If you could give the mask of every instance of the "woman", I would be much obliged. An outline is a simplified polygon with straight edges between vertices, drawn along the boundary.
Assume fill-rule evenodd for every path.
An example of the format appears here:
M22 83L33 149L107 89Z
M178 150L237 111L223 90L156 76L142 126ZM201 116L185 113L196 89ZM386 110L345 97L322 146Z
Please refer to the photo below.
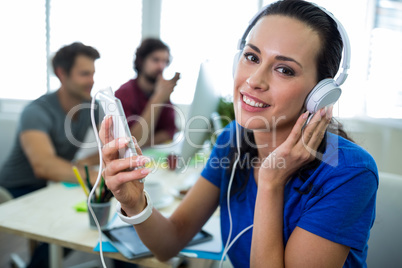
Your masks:
M125 147L127 143L124 139L114 140L108 135L111 124L110 117L103 121L100 138L105 145L103 151L106 167L104 173L107 185L121 205L121 214L137 219L135 227L142 240L158 259L165 260L177 254L200 229L219 205L221 213L221 226L223 243L230 235L230 241L241 232L245 232L234 242L228 253L234 267L365 267L369 231L373 223L378 176L375 162L368 153L350 141L326 130L332 116L332 108L321 109L304 128L308 114L303 106L306 97L313 87L322 79L335 76L339 66L342 50L342 42L334 21L321 10L308 2L285 0L271 5L252 30L237 67L234 79L234 98L236 121L231 123L219 137L208 162L199 179L176 210L168 219L155 210L147 216L147 200L139 179L146 177L149 172L145 167L126 172L129 167L145 165L147 159L141 156L117 161L117 149ZM229 207L226 201L232 168L236 170L231 191ZM230 207L233 224L232 233L228 212ZM225 165L227 158L232 162L230 166ZM237 147L237 134L241 141ZM344 131L338 130L344 137Z

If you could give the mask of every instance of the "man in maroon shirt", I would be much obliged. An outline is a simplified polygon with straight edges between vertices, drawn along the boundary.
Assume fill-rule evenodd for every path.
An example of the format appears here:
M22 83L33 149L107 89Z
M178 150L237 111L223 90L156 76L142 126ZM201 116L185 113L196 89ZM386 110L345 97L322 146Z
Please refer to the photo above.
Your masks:
M168 46L158 39L150 38L144 40L137 49L134 62L134 69L137 73L137 78L130 80L124 84L115 92L115 96L120 99L132 134L137 139L139 146L146 146L163 143L172 139L176 129L175 122L174 108L170 101L170 96L173 91L180 76L178 72L171 80L165 80L162 75L164 69L169 65L170 59L170 51Z

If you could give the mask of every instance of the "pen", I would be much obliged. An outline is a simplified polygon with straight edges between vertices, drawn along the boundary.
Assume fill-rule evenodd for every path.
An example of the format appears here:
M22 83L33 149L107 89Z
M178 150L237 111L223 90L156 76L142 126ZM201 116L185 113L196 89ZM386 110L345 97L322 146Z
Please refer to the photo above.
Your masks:
M88 167L87 165L84 166L86 175L86 180L89 190L92 190L92 186L90 182L90 177Z
M87 165L84 166L86 175L86 180L88 187L89 191L92 191L92 185L90 181L90 179L89 170ZM92 197L93 200L90 202L96 202L96 192L94 192L94 195Z
M76 166L72 166L74 167L72 168L79 183L83 189L87 197L89 196L88 190L87 189L84 183L78 170Z
M104 201L105 203L110 201L110 200L113 196L113 194L110 190L105 194Z
M102 202L102 198L100 197L102 197L102 193L104 182L104 180L102 176L101 178L101 182L100 186L98 199L98 203L101 203Z

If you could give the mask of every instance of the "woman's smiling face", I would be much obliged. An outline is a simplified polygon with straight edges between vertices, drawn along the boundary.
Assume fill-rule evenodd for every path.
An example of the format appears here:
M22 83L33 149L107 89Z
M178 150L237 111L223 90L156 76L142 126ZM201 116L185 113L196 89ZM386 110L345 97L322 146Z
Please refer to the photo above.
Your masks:
M305 24L296 19L279 15L270 15L261 18L250 33L249 38L237 67L234 80L234 104L237 122L244 127L250 129L267 129L271 130L291 129L304 108L304 101L308 94L317 83L317 55L320 50L320 42L318 34Z

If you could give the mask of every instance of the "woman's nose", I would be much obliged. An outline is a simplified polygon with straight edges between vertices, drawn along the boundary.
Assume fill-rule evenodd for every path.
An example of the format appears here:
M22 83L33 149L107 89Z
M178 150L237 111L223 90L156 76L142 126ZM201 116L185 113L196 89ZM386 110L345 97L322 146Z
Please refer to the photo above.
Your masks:
M266 69L261 66L254 70L254 72L250 74L249 78L245 81L250 87L251 88L257 90L265 91L269 89L269 78L270 74Z

